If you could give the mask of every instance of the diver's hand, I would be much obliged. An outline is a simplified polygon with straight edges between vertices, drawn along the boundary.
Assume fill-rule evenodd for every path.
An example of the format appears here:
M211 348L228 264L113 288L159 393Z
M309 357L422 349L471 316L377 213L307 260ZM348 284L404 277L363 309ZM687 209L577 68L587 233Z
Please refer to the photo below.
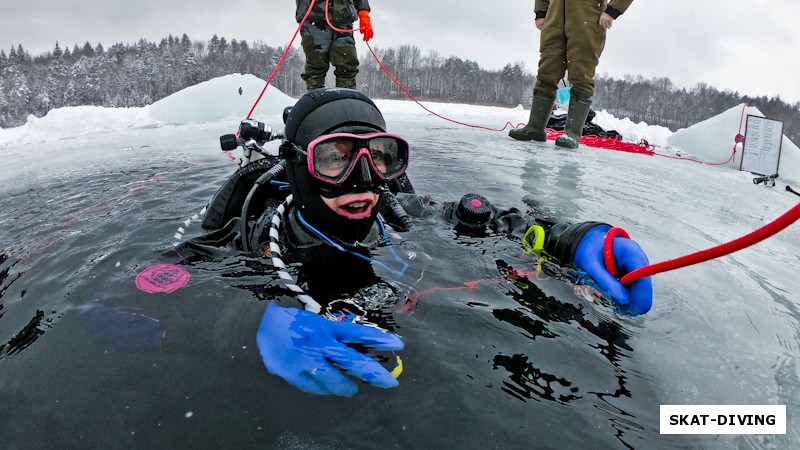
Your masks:
M374 327L348 322L335 322L305 310L281 307L270 301L262 318L256 337L258 347L265 365L270 373L280 376L303 391L316 394L333 394L343 396L351 396L357 392L357 386L343 371L374 386L388 388L397 386L398 382L383 366L369 356L349 347L344 343L355 343L381 350L399 350L403 348L403 343L398 336Z
M634 315L644 314L651 308L653 294L651 277L643 277L627 286L622 285L605 267L603 252L604 240L610 226L604 224L595 226L585 233L579 242L574 257L574 265L586 272L601 292L622 308L624 312ZM616 266L617 276L621 277L639 268L649 265L647 257L642 249L635 241L617 236L612 243L613 258Z

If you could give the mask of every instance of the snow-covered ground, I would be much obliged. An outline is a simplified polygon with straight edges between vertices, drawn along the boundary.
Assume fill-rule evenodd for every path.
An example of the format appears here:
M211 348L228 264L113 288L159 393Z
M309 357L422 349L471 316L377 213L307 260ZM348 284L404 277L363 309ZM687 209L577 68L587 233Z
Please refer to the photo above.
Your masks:
M188 123L235 122L249 113L265 86L265 81L251 75L234 74L214 79L183 90L143 108L108 108L88 106L69 107L53 110L41 118L30 116L26 124L16 128L0 129L0 150L22 144L34 144L127 128L146 128ZM627 118L617 118L605 111L598 111L594 122L605 129L619 131L626 141L635 143L643 139L655 146L657 152L673 155L677 154L714 164L726 161L734 148L736 135L745 132L742 118L749 114L764 116L756 108L741 105L693 126L674 133L664 127L634 122ZM408 119L447 123L447 119L499 132L506 133L509 125L527 122L528 112L521 107L513 108L422 102L423 107L411 101L375 99L383 114L400 115ZM280 124L279 118L284 108L293 104L294 100L271 86L265 92L250 116L256 119L272 121L274 126ZM780 167L781 181L797 184L800 179L800 149L784 136ZM735 159L725 166L738 171L742 152L739 144Z

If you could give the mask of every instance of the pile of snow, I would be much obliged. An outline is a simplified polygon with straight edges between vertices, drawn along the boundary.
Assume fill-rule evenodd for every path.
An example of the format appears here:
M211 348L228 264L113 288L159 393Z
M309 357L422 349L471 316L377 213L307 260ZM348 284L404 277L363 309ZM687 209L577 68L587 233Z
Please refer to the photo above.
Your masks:
M135 127L158 126L157 122L148 117L147 107L141 108L108 108L93 106L77 106L75 107L64 107L51 110L43 118L38 118L32 115L28 116L27 122L20 127L5 129L0 128L0 148L22 144L48 142L62 139L82 136L114 130Z
M703 162L712 163L722 163L728 160L736 147L736 152L733 160L722 166L739 170L743 151L742 145L735 142L737 134L746 134L746 119L748 115L765 117L757 108L742 104L713 117L685 129L678 130L667 139L668 145L683 151ZM784 135L782 139L779 166L780 180L797 182L800 178L800 149Z
M669 137L673 134L671 130L662 126L650 125L643 122L635 123L628 118L619 119L604 110L597 112L593 122L605 130L614 130L620 133L624 141L637 143L643 140L657 147L666 147Z
M0 148L26 144L48 142L129 128L152 128L170 124L203 123L222 121L230 121L236 124L245 117L267 83L252 75L233 74L213 79L185 89L145 107L133 108L109 108L94 106L63 107L49 111L43 118L29 116L26 123L19 127L4 129L0 128ZM296 100L271 86L265 92L252 115L253 118L280 116L286 106L293 105Z
M237 122L245 118L267 83L254 75L233 74L214 79L189 87L150 105L149 112L150 118L164 123L173 124L211 122L230 120ZM260 100L251 117L282 115L284 107L293 105L296 100L270 85Z

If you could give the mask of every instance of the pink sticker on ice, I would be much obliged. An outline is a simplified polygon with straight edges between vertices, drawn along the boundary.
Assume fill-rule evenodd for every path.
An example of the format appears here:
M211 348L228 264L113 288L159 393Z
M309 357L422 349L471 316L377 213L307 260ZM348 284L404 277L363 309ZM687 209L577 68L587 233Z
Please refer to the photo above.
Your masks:
M162 264L153 266L147 268L138 274L135 280L136 287L147 293L170 293L184 286L188 283L190 276L188 272L183 268L177 265L171 264Z

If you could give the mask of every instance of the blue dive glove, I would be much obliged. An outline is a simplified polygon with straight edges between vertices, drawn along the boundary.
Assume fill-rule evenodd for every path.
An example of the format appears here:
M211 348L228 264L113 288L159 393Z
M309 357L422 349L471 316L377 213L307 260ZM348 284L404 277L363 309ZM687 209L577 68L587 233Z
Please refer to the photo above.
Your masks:
M356 383L347 376L345 372L374 386L388 388L397 386L398 382L382 365L369 356L349 347L344 343L356 343L379 350L401 350L404 345L399 337L378 328L346 321L336 322L305 310L280 307L274 302L269 303L262 318L256 337L257 345L265 365L270 373L280 376L303 391L316 394L332 394L350 397L358 391Z
M649 311L652 305L653 294L651 277L644 277L626 286L622 285L606 268L604 261L603 250L605 235L611 227L605 224L599 224L589 229L580 239L574 254L574 265L585 271L594 282L594 286L623 309L627 313L634 315L644 314ZM620 278L636 269L649 265L647 257L639 245L631 239L620 237L614 237L612 248L613 258Z
M550 256L554 257L564 266L572 265L585 273L578 281L593 286L617 305L622 313L637 315L646 313L652 307L652 283L650 277L644 277L624 287L606 268L603 254L605 237L611 226L600 222L584 222L576 224L558 223L552 226L548 232L544 249ZM611 249L617 273L620 278L636 269L649 265L647 257L636 242L627 238L615 237L612 244Z

